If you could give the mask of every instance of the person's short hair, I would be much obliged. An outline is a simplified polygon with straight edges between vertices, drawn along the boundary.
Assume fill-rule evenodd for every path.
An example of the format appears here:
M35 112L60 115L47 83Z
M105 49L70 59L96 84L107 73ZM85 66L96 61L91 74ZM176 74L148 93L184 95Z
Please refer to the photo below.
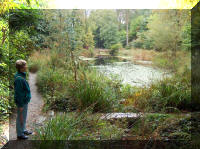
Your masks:
M19 70L25 66L27 62L25 60L19 59L21 60L17 60L16 63L16 68L19 73L21 71Z

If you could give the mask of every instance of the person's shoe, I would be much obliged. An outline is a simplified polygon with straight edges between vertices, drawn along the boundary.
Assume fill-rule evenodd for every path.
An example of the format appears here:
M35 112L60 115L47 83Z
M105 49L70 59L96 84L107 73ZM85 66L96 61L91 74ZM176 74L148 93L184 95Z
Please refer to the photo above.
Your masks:
M30 131L26 131L28 130L24 131L24 134L27 135L31 135L33 133Z
M23 135L21 136L17 136L17 139L21 139L24 140L28 139L28 136Z

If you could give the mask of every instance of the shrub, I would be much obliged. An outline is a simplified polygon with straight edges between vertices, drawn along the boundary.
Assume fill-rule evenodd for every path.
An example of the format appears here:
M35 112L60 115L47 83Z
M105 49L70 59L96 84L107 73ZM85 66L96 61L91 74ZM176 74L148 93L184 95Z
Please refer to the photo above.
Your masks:
M131 47L138 48L143 48L143 44L139 41L135 40L131 42L130 45Z
M10 93L7 85L9 84L4 84L3 81L0 80L0 122L3 121L8 118L10 111L11 113L12 108L14 108L14 102L13 91L10 91Z
M165 52L157 54L153 59L153 65L160 68L165 69L172 70L170 71L176 72L180 72L180 73L184 71L185 67L187 68L191 67L191 52L183 51L185 52L181 51L178 51L176 54L176 58L172 57L170 52Z
M143 111L143 110L147 112L171 112L168 110L191 110L191 84L190 80L191 78L189 69L185 73L179 74L174 74L174 76L158 81L150 85L150 87L145 87L141 89L137 92L130 98L128 99L130 103L133 103L135 107Z
M82 110L92 105L94 112L102 110L102 112L112 110L114 105L115 105L119 96L120 92L119 87L120 89L120 84L109 79L105 77L94 69L84 65L80 63L77 67L77 80L74 80L74 74L72 66L67 64L61 59L55 59L59 56L56 54L55 56L53 53L46 65L42 66L39 72L38 71L37 83L39 91L41 92L45 100L45 109L52 109L62 111L72 111L77 109Z
M93 106L93 111L95 112L100 111L102 112L111 111L118 98L117 93L119 90L119 85L114 83L110 80L97 72L94 70L90 70L85 73L85 76L83 76L73 84L70 85L69 90L70 95L76 102L79 108L79 109L84 110L82 109L86 108L90 106Z
M136 88L131 86L132 85L127 84L125 86L124 84L121 88L121 93L122 97L126 99L131 97L137 89Z
M146 49L153 49L153 43L151 39L151 38L148 37L145 33L146 32L137 32L137 39L132 41L131 43L130 41L131 47Z
M50 68L46 67L45 69L41 69L38 73L37 81L37 85L39 90L42 94L45 100L45 104L47 107L48 108L58 110L65 110L67 109L68 97L67 95L68 83L69 85L72 80L73 82L72 76L67 72L61 68L56 68L58 69L53 70Z
M166 139L183 140L187 141L191 140L191 117L189 116L184 115L180 116L181 115L163 114L146 114L144 117L135 122L135 124L131 129L131 133L136 135L139 138L144 137L141 139L148 139L152 138L157 140L158 139Z
M48 52L49 51L43 51L41 52L35 51L30 58L29 57L27 64L28 62L28 67L30 72L34 73L38 71L42 66L46 65L49 60L49 56L47 56Z
M111 46L110 55L115 56L119 53L119 49L123 48L122 47L121 43L116 43L118 44L115 44Z

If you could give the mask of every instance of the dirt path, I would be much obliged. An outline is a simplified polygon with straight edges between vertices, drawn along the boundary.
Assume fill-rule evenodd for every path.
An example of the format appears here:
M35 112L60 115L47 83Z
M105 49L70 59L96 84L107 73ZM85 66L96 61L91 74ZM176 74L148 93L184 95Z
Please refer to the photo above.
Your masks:
M29 79L28 81L30 86L31 94L32 97L30 102L28 106L28 113L27 117L26 126L28 130L34 131L34 127L35 127L37 123L41 123L38 121L41 121L45 118L43 114L42 113L43 101L40 94L37 91L36 80L37 74L35 73L29 73ZM9 140L16 140L16 112L13 112L12 116L10 117L9 132Z

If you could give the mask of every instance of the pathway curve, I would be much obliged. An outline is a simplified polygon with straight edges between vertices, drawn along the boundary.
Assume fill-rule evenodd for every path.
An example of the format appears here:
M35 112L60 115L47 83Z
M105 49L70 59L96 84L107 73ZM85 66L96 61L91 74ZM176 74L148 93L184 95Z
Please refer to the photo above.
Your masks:
M37 73L33 73L29 72L29 79L28 81L30 86L31 94L32 97L30 102L28 106L28 112L26 124L28 130L34 131L34 127L40 120L45 118L43 114L42 115L42 110L43 104L44 104L41 96L37 91L36 81ZM9 140L16 140L16 112L13 112L12 116L10 116L9 133Z

